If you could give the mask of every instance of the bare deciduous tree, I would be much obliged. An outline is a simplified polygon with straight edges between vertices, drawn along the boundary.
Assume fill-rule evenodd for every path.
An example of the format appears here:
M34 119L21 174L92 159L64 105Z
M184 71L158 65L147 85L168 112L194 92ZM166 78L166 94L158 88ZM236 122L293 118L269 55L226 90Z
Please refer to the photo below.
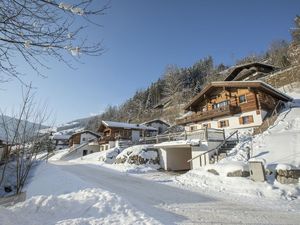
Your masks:
M20 70L17 67L14 58L17 55L21 56L26 63L35 71L40 74L40 67L47 67L45 61L45 57L51 57L66 63L71 66L69 62L64 56L64 52L68 52L72 56L78 56L79 54L92 55L98 55L103 53L103 48L100 40L93 44L88 42L87 35L83 36L82 32L87 26L83 23L101 26L93 21L97 16L103 15L108 7L108 4L100 6L98 1L90 0L79 0L70 2L77 2L73 5L55 0L0 0L0 70L1 74L6 74L0 77L2 81L16 78L22 82Z
M41 135L39 132L48 118L47 113L47 106L38 106L34 100L34 96L32 93L32 89L30 86L23 95L22 104L18 112L11 115L11 117L7 117L4 112L1 111L1 120L0 125L3 129L5 134L5 144L6 142L5 154L3 154L0 169L0 187L6 185L7 179L14 183L9 185L15 187L13 189L17 194L21 192L30 171L38 153L47 150L47 143L49 139L47 135Z

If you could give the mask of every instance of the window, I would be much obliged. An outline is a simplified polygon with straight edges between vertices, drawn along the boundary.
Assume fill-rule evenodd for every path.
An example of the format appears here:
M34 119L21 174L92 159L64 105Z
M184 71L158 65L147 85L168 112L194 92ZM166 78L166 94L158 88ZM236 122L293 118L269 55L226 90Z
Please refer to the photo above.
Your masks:
M245 103L247 100L246 101L246 96L245 95L241 95L240 97L239 95L239 101L240 105L241 103Z
M225 101L224 101L217 103L213 104L213 109L215 109L223 107L228 105L229 101L227 100Z
M206 124L202 124L202 128L211 128L211 124L209 123L204 123Z
M229 121L227 120L222 120L218 122L218 126L219 128L228 127L229 125Z
M190 130L193 131L197 130L197 126L192 126L191 125Z
M251 114L250 116L248 116L240 117L239 120L240 124L249 124L254 122L253 117Z
M86 141L86 137L85 139L83 136L82 141Z

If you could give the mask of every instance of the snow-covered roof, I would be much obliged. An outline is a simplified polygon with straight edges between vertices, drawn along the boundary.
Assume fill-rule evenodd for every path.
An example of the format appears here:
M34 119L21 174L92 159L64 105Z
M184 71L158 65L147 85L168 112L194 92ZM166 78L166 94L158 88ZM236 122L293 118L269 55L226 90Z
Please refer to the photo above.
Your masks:
M148 121L147 121L140 124L145 125L155 122L158 122L163 123L168 126L170 126L170 124L165 121L161 119L155 119Z
M157 128L151 127L152 126L148 126L141 124L132 124L123 122L107 121L102 121L103 124L108 127L112 127L128 129L133 129L144 130L148 130L157 131Z
M53 140L68 140L71 136L72 135L60 134L54 134L52 137Z
M77 134L88 133L89 133L95 136L100 137L100 134L97 133L90 130L83 130L78 132L77 132L71 135L70 137L71 137Z

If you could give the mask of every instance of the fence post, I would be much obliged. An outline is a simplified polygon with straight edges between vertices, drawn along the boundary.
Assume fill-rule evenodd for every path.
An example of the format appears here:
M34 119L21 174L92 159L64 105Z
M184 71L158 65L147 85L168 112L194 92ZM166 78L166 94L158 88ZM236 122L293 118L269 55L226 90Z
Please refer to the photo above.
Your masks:
M238 143L239 141L239 135L237 130L236 135Z
M158 145L159 142L158 135L156 135L156 142Z
M185 140L187 140L187 131L185 129L184 133L185 137Z
M223 131L223 140L227 139L226 138L225 135L225 129L221 130Z
M208 141L208 129L206 125L205 130L205 140Z

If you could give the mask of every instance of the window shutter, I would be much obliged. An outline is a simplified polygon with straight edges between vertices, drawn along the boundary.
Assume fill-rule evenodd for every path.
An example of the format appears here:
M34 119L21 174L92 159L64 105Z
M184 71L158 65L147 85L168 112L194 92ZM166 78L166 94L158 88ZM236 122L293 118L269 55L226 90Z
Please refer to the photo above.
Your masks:
M208 128L211 128L211 123L208 123Z
M218 128L221 128L221 124L219 120L218 123Z
M249 123L253 123L254 121L252 114L250 117L249 115Z
M242 125L243 123L243 118L241 116L239 119L239 124Z

